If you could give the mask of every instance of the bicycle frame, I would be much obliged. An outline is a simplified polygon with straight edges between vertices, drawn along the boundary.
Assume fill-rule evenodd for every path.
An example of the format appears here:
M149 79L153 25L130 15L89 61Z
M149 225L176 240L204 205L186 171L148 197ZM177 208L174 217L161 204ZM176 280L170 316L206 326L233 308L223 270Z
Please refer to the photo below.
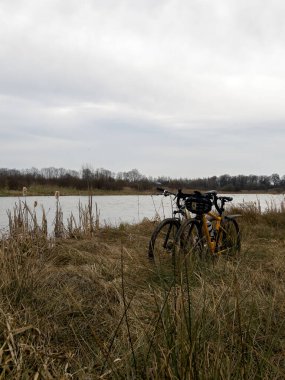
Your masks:
M209 249L211 254L221 255L222 254L228 250L226 249L219 249L222 243L222 231L224 231L224 229L222 225L222 221L225 219L233 219L233 220L237 217L242 216L240 214L223 217L219 215L210 212L206 214L203 214L198 218L202 224L202 235L206 237L207 245ZM211 236L208 227L207 221L211 221L209 222L215 221L215 226L212 224L215 236L214 239Z

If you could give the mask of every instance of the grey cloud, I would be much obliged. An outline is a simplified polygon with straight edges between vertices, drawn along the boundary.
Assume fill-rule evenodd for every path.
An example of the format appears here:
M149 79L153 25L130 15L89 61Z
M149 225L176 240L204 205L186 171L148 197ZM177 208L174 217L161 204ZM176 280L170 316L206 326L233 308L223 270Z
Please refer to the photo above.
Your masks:
M28 1L0 1L0 117L1 151L5 152L2 165L19 167L59 165L77 169L84 161L116 171L136 167L145 174L183 176L186 167L190 175L231 173L250 171L282 171L281 153L284 143L284 93L285 77L283 45L285 29L282 17L285 6L284 1L238 1L230 0L180 1L85 1L81 4L74 0ZM266 152L267 159L260 152ZM69 154L73 149L77 154Z

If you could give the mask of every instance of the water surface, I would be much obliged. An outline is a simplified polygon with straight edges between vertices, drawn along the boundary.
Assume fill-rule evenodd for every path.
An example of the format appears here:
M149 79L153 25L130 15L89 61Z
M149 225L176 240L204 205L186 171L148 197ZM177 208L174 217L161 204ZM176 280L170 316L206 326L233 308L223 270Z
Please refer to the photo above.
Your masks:
M162 218L171 216L173 206L170 197L165 197L161 195L141 195L137 196L133 195L118 195L116 196L93 196L93 210L95 215L95 205L97 205L97 209L99 213L99 219L100 225L110 225L117 226L121 223L137 223L143 220L144 218L153 219L157 216ZM31 197L0 197L0 231L5 232L8 228L8 221L7 210L13 210L14 206L20 202L26 202L31 211L35 211L40 222L43 207L47 217L49 228L51 228L54 222L57 202L54 196L33 196ZM279 207L284 198L283 194L274 195L264 194L230 194L233 198L232 204L237 205L248 203L253 203L260 206L262 211L269 207ZM88 204L88 196L62 196L59 200L59 204L62 210L65 223L72 213L76 219L78 216L79 202L83 208ZM38 204L34 207L35 202Z

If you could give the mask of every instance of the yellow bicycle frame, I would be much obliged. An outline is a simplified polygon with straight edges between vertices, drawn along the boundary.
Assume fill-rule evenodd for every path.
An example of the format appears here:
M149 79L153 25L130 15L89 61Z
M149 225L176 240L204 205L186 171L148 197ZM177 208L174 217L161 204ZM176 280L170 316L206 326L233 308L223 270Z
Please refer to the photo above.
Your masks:
M213 241L209 232L207 223L207 219L211 221L211 220L215 220L216 221L214 230L219 237L218 232L220 229L221 225L222 217L219 216L211 212L210 212L206 214L203 214L202 218L203 228L203 233L206 237L208 246L210 250L211 253L214 254L217 246L218 242L216 239L214 240ZM211 218L208 219L207 216Z

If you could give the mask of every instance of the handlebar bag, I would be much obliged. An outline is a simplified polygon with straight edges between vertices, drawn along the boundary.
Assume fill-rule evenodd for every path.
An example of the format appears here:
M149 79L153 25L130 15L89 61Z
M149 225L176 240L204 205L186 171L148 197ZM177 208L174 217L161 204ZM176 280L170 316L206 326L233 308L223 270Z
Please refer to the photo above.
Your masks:
M185 201L185 202L186 209L195 214L202 214L210 212L212 208L212 204L211 200L208 197L200 195L194 195L190 197L188 197Z

